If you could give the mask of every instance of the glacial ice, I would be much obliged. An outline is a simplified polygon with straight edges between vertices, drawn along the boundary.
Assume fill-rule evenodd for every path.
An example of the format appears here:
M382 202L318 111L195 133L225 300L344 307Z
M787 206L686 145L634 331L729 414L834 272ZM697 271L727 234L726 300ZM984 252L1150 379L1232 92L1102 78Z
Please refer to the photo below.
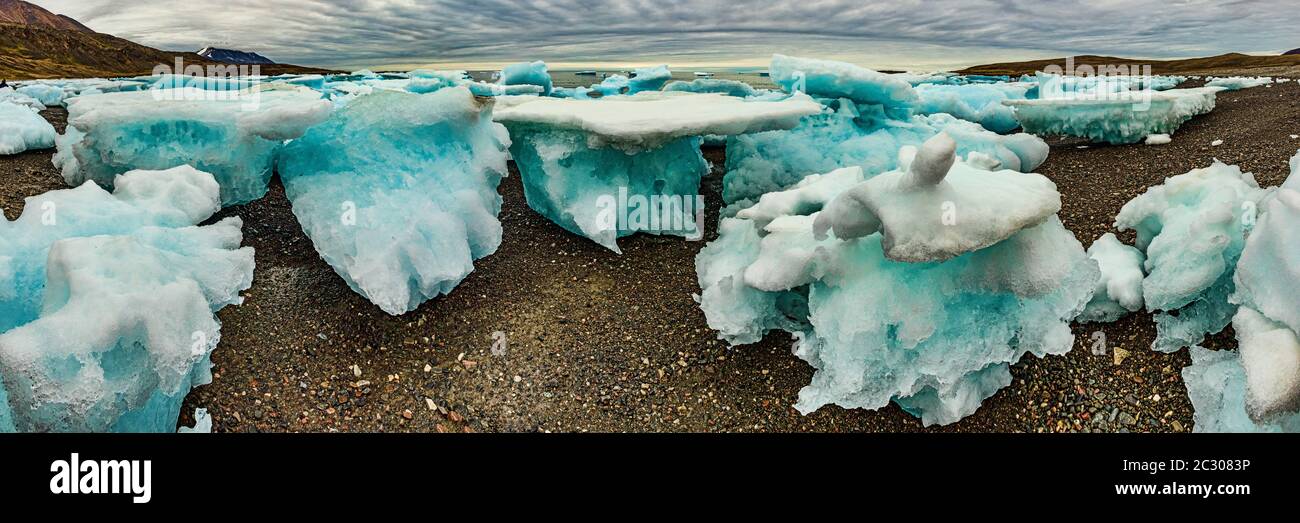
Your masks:
M915 107L920 114L946 113L968 121L978 123L987 129L999 133L1007 133L1014 130L1020 126L1014 116L1012 108L1001 103L1005 100L1017 100L1026 99L1028 91L1035 86L1025 83L997 83L993 84L967 84L963 85L923 84L915 87L918 98Z
M1291 161L1292 173L1285 183L1261 201L1258 220L1247 239L1234 275L1235 291L1230 301L1241 306L1233 320L1246 380L1246 406L1251 418L1257 422L1288 415L1300 421L1300 294L1295 291L1296 282L1300 281L1300 230L1294 226L1300 222L1300 152Z
M543 88L541 94L548 97L552 91L553 83L544 61L535 61L514 64L506 67L501 71L500 83L507 86L518 85L528 85L539 86Z
M1136 230L1137 249L1144 251L1146 276L1141 285L1146 309L1156 313L1157 336L1152 348L1166 353L1199 343L1205 335L1219 332L1230 322L1237 309L1228 299L1234 290L1233 273L1254 220L1256 206L1270 191L1259 188L1251 174L1242 172L1240 168L1215 161L1211 166L1168 178L1164 184L1152 187L1123 206L1115 221L1119 230Z
M906 80L843 62L793 57L777 54L772 59L769 69L771 80L787 92L802 92L815 96L835 99L847 98L858 104L881 105L887 107L902 107L916 100L917 94Z
M1113 233L1105 233L1088 248L1087 255L1098 263L1101 274L1092 299L1078 319L1081 322L1092 322L1107 323L1115 321L1129 313L1140 310L1143 306L1142 283L1144 278L1143 267L1145 256L1141 251L1131 246L1121 243Z
M1262 86L1273 83L1273 78L1269 77L1246 77L1236 76L1234 77L1220 77L1211 79L1204 84L1208 87L1221 87L1227 90L1232 91Z
M662 90L666 92L717 93L738 97L748 97L757 95L758 91L748 84L743 82L724 79L701 78L689 82L681 81L673 81L664 86Z
M207 410L203 408L197 408L195 411L195 427L179 427L177 430L178 433L211 433L212 427L212 420Z
M379 92L357 98L281 150L277 166L296 217L320 254L354 290L390 314L399 315L415 309L425 301L450 292L474 269L474 261L496 252L503 234L497 216L502 202L496 188L506 171L506 148L509 142L504 129L490 120L491 107L462 86L423 95L398 92Z
M1293 412L1280 414L1258 421L1251 418L1248 410L1247 373L1239 351L1220 350L1216 351L1194 346L1189 349L1193 365L1184 368L1182 374L1194 411L1194 431L1216 433L1223 432L1237 433L1256 432L1300 432L1300 413Z
M942 261L1004 241L1018 231L1035 226L1061 210L1060 196L1055 185L1045 177L1008 170L989 171L956 159L956 142L946 134L940 133L922 144L920 149L908 145L900 151L899 169L878 175L844 192L826 205L814 223L814 235L821 239L830 230L841 240L860 238L879 232L886 257L892 260L918 263Z
M726 172L723 184L723 197L728 203L757 198L765 193L790 187L808 175L849 166L860 166L871 175L895 169L899 148L908 145L918 145L941 131L957 141L957 155L965 157L972 152L979 152L995 160L1001 167L1024 172L1032 171L1046 159L1049 149L1046 143L1034 136L1022 133L1004 136L988 131L978 124L962 120L947 114L912 116L906 113L890 116L880 106L858 105L844 99L830 101L830 111L805 118L791 131L758 133L731 137L727 144Z
M218 96L193 88L114 93L73 98L68 101L68 130L59 139L55 164L60 168L67 183L75 186L89 179L111 188L114 177L124 172L137 169L162 169L188 164L213 174L220 185L223 206L246 203L264 196L272 172L274 156L285 140L296 138L329 115L332 105L318 93L303 87L272 84L238 92L239 96Z
M28 198L22 215L14 223L0 220L0 310L0 430L37 431L173 432L183 399L191 387L210 381L210 354L219 341L219 324L214 313L226 305L241 303L240 292L251 285L254 263L252 247L241 248L241 220L231 217L208 226L194 226L219 210L218 185L211 175L182 165L167 171L132 171L118 176L112 195L92 183Z
M974 165L991 166L987 155L968 154L968 162L955 157L955 144L942 136L921 149L916 158L904 151L899 172L874 177L857 165L806 179L785 192L765 194L757 204L721 221L719 238L705 247L697 257L697 275L702 289L699 300L709 325L733 345L756 342L771 330L786 330L797 337L796 353L816 369L812 383L801 391L796 407L805 414L831 402L849 408L881 408L893 400L927 425L952 423L975 411L983 400L1011 382L1009 366L1026 354L1042 355L1067 353L1074 341L1068 323L1086 306L1100 275L1096 265L1057 217L1042 211L1059 205L1059 196L1046 178L1034 174L982 172L1011 193L994 195L994 188L979 193L1003 201L1002 209L1024 228L985 248L985 240L959 241L953 249L972 249L941 261L909 262L890 260L881 233L863 235L868 217L848 224L849 211L821 207L863 187L876 203L912 199L916 204L905 217L902 206L890 221L900 237L918 237L905 229L909 222L924 230L941 211L930 198L917 198L917 186L901 182L925 180L928 186L960 180L961 189L981 174ZM851 239L840 239L835 228L818 240L816 223L827 213L842 213ZM1007 233L1000 223L981 225L974 223L960 227L983 240ZM980 221L977 212L963 218L958 204L958 220ZM1037 195L1025 202L1012 194ZM872 182L883 177L896 183Z
M11 87L4 87L0 89L0 104L9 104L27 107L32 110L37 112L47 109L46 105L36 98L15 90Z
M1210 112L1214 108L1216 94L1223 88L1213 87L1159 91L1122 91L1111 93L1057 97L1047 97L1040 86L1039 99L1009 100L1001 102L1011 107L1017 120L1025 132L1037 135L1061 135L1087 138L1095 142L1118 144L1138 143L1153 134L1171 134L1192 117Z
M720 94L698 94L675 92L656 92L591 100L546 98L504 99L493 115L509 129L513 142L510 152L521 173L529 206L567 230L589 238L618 253L617 238L643 232L690 236L703 232L695 217L698 206L684 207L696 202L701 177L707 172L707 165L700 151L700 136L737 134L795 127L801 117L820 112L823 107L802 94L782 101L750 101ZM671 225L658 222L657 218L673 218ZM680 209L659 207L664 202ZM627 219L620 215L631 206ZM642 199L652 207L643 210Z
M27 106L0 101L0 155L10 155L20 153L28 150L47 149L55 146L56 132L52 125L35 111Z
M69 94L66 90L58 86L42 83L31 83L16 87L16 92L35 98L47 107L54 107L61 106L64 100Z

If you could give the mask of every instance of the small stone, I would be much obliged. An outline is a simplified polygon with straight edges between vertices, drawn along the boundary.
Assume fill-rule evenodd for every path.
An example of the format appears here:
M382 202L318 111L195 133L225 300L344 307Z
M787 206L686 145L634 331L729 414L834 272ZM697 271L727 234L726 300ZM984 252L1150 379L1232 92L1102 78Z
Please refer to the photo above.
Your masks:
M1171 425L1174 431L1177 432L1183 432L1184 428L1180 421L1176 420L1174 421L1173 421Z
M409 409L405 409L402 413L402 417L407 420L411 420L413 417L413 412Z
M1113 350L1113 364L1118 365L1122 364L1125 359L1130 355L1129 351L1120 347L1115 347Z

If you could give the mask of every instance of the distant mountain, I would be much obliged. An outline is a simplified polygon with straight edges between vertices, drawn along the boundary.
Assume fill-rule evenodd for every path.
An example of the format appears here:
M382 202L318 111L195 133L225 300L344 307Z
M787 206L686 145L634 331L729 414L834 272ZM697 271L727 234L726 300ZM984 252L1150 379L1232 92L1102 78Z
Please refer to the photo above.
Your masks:
M206 66L219 63L195 53L162 51L110 35L95 32L77 21L62 15L55 15L38 6L18 0L0 0L0 79L19 80L43 78L114 77L148 75L159 65L173 66L178 56L187 64ZM325 70L284 64L275 64L256 54L247 54L263 60L262 73L267 75L330 72Z
M1297 48L1283 53L1283 55L1300 55L1300 48Z
M1230 53L1212 57L1172 60L1146 60L1088 55L1073 57L1075 67L1086 64L1094 66L1135 66L1150 65L1152 74L1163 75L1214 75L1237 74L1279 76L1300 76L1300 55L1295 54L1264 56ZM961 74L1008 75L1032 74L1050 65L1065 68L1065 57L1055 59L991 64L972 67L956 72Z
M206 47L197 52L197 54L214 61L228 64L251 65L267 65L276 64L271 60L254 52L250 52L228 49L212 47Z
M20 0L0 0L0 23L21 25L73 31L93 32L91 29L71 18L63 15L57 15L39 6Z

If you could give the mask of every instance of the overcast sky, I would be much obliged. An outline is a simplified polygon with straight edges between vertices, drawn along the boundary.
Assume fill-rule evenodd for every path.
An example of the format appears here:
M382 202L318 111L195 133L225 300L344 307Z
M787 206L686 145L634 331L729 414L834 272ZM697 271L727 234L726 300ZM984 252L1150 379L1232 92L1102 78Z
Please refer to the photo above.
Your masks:
M662 62L674 66L763 66L774 52L845 60L876 68L934 70L997 61L1055 57L1070 54L1102 54L1144 58L1189 57L1233 52L1274 53L1300 46L1300 11L1295 0L763 0L33 0L49 10L76 18L93 29L162 49L192 51L208 45L255 51L279 62L341 68L406 68L425 65L488 69L513 61L544 59L554 68L645 65Z

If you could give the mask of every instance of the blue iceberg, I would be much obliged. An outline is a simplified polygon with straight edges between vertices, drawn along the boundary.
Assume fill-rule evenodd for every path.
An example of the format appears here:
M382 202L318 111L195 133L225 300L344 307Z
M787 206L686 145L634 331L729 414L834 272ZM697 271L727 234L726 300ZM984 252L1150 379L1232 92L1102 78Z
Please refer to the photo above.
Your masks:
M192 387L210 381L210 355L221 337L215 311L243 300L238 294L252 284L254 260L252 247L241 248L241 221L231 217L208 226L195 226L219 210L218 185L211 175L183 165L167 171L131 171L118 177L111 195L93 183L28 198L23 214L14 222L0 221L0 368L0 431L174 432L182 400Z
M515 64L505 67L501 72L500 83L507 86L520 85L530 85L543 87L541 94L549 96L552 90L553 84L546 65L544 61L535 61Z
M1052 97L1040 86L1039 99L1007 100L1002 103L1011 107L1017 120L1025 132L1037 135L1060 135L1086 138L1098 143L1125 144L1138 143L1151 134L1173 134L1181 125L1195 116L1213 111L1216 95L1223 88L1211 87L1159 91L1147 90L1132 90L1086 92Z
M1136 230L1136 247L1144 253L1146 276L1142 283L1142 294L1147 310L1156 312L1157 336L1152 349L1167 353L1199 344L1205 335L1219 332L1229 324L1238 307L1228 301L1234 290L1234 270L1245 243L1245 239L1255 222L1255 208L1270 191L1259 188L1251 173L1243 173L1240 168L1215 161L1211 166L1168 178L1164 184L1152 187L1123 206L1115 221L1118 230Z
M946 113L967 121L978 123L985 128L996 133L1007 133L1017 129L1020 125L1015 118L1012 109L1001 102L1005 100L1025 100L1029 91L1034 87L1030 84L1020 83L995 83L993 84L967 84L961 85L927 84L918 85L915 90L919 98L915 104L917 112L921 114Z
M812 382L800 392L796 407L805 414L828 404L875 410L893 401L928 425L952 423L975 411L984 399L1011 382L1009 367L1025 354L1045 355L1066 353L1074 342L1068 323L1083 310L1100 275L1096 265L1055 215L1061 204L1054 185L1044 177L1007 170L989 170L988 158L977 152L957 159L955 140L940 134L918 149L906 146L899 154L900 169L872 176L860 167L849 167L806 179L787 191L766 194L754 205L721 222L719 238L704 248L696 259L701 289L699 300L709 325L731 344L752 343L773 329L791 332L797 340L796 354L816 369ZM950 202L952 216L940 211Z
M250 90L225 93L188 88L116 93L77 97L69 100L68 128L57 144L59 149L54 159L68 184L75 186L90 179L110 189L116 175L135 169L164 169L187 164L214 175L220 185L223 206L246 203L263 197L273 171L274 156L285 140L295 139L328 116L332 105L316 92L302 87L274 84Z
M496 189L506 170L508 140L504 129L490 120L492 102L476 98L463 86L421 95L399 92L382 92L359 96L281 151L277 167L298 220L320 254L353 289L391 315L407 313L428 300L450 291L474 269L474 261L493 253L501 242L502 229L497 217L502 201Z
M52 125L35 110L27 106L0 101L0 155L10 155L20 153L28 150L47 149L55 146L56 132Z
M620 253L616 239L638 232L696 237L702 233L699 182L708 169L700 149L701 136L736 134L794 127L801 117L821 111L821 106L804 95L780 101L750 101L725 95L657 92L592 100L541 98L506 100L493 116L508 127L512 140L511 154L521 173L528 203L532 208L566 229Z

